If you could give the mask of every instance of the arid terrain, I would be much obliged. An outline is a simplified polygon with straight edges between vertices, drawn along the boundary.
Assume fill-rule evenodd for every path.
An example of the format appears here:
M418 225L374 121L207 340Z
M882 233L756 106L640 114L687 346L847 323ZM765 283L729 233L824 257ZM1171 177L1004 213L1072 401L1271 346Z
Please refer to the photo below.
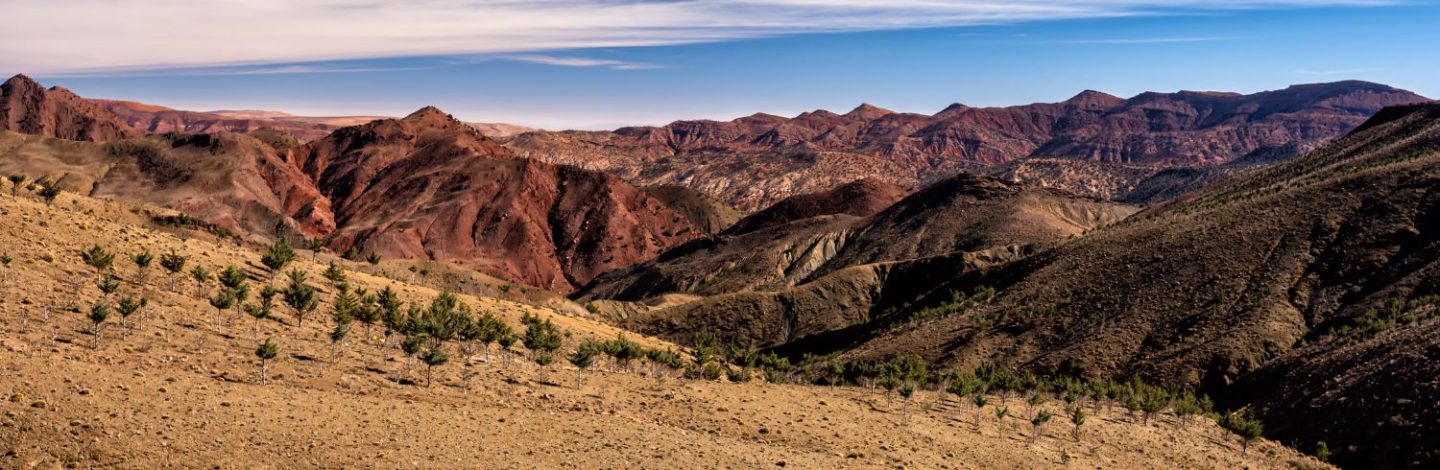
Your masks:
M331 356L327 333L334 288L324 285L321 309L299 328L283 306L272 319L256 323L230 310L217 316L187 276L174 279L153 265L145 280L124 254L143 250L187 256L191 266L238 266L256 287L271 281L256 252L198 231L163 228L150 224L143 207L62 194L49 206L22 189L19 196L0 195L0 247L12 261L5 267L0 319L4 358L0 423L0 466L11 468L537 468L1055 468L1324 468L1323 463L1262 439L1242 453L1239 439L1204 418L1179 424L1165 414L1146 421L1117 407L1097 406L1077 442L1059 418L1041 427L1043 436L1032 442L1029 420L1011 416L1000 423L987 409L976 432L973 405L921 390L909 401L871 389L682 379L665 367L657 378L647 363L611 373L612 365L596 366L577 387L577 370L569 366L537 367L518 344L512 357L493 346L466 358L455 348L452 362L436 366L433 384L423 380L422 365L408 367L397 347L380 347L357 331ZM393 287L405 301L424 302L436 294L424 276L412 284L407 262L351 263L331 255L301 253L292 265L319 280L327 262L340 263L352 289ZM97 277L79 254L93 244L120 254L110 270L125 281L114 296L142 296L151 300L122 328L114 317L103 323L98 337L85 311L108 296L92 285ZM552 320L567 332L565 351L585 338L612 339L620 330L547 307L462 295L461 302L517 326L523 312ZM274 338L280 352L268 365L268 382L258 378L257 338ZM680 349L659 340L631 336L645 347ZM221 288L211 280L199 288L206 295ZM1040 408L1063 413L1056 400ZM1022 415L1018 398L1011 397L1014 413Z
M1429 467L1440 461L1432 361L1436 357L1435 166L1440 139L1440 107L1410 92L1362 81L1307 85L1248 95L1211 92L1147 93L1128 99L1088 91L1062 103L996 108L951 107L934 115L898 113L865 104L846 114L824 112L593 131L554 132L468 123L429 105L401 118L313 118L266 111L190 112L126 101L89 99L19 75L5 82L0 107L0 352L5 353L0 467L615 468L1312 468Z

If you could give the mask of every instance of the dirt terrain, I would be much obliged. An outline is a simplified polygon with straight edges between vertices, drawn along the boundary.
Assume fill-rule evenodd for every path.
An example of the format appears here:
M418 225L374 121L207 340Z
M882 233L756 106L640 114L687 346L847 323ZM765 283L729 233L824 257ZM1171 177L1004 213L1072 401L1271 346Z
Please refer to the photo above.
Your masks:
M226 311L217 325L215 309L195 295L195 282L181 278L172 290L168 276L154 266L142 285L138 269L122 255L142 249L187 255L191 264L241 267L256 286L269 280L254 251L204 234L150 228L143 208L63 194L50 206L21 193L0 196L0 248L11 258L0 294L0 378L0 468L29 468L1057 468L1325 468L1321 463L1263 439L1242 454L1239 441L1206 419L1178 425L1167 415L1146 423L1119 410L1096 409L1077 443L1060 419L1042 426L1043 436L1030 443L1030 423L1014 416L1001 423L987 413L976 433L972 406L922 390L909 402L863 388L713 382L651 376L648 366L615 372L601 365L577 388L575 368L556 365L541 370L518 354L510 361L495 348L436 367L433 384L426 386L419 364L409 370L394 348L382 349L354 332L331 361L325 316L334 290L321 282L323 304L303 328L293 326L287 308L259 325L258 336L275 338L281 354L269 365L269 382L259 380L250 320ZM92 243L119 253L113 271L125 281L116 295L143 295L152 300L121 329L112 315L97 339L83 311L103 296L78 254ZM394 287L406 301L424 301L435 294L423 276L413 285L402 261L370 266L303 252L293 265L319 279L324 263L339 262L353 287ZM614 338L618 329L526 304L462 295L461 301L515 325L523 311L537 314L570 331L564 351L583 338ZM662 341L630 335L647 347L667 347ZM69 287L73 278L85 281L78 296Z

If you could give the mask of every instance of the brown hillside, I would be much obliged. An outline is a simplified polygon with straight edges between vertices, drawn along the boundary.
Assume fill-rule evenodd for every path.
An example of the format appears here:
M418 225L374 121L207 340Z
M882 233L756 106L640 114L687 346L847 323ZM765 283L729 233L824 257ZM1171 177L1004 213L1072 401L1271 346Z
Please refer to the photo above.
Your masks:
M904 188L875 179L861 179L824 191L792 196L746 217L727 230L727 234L742 234L795 221L823 215L847 215L859 217L868 217L883 210L903 198L908 192Z
M106 141L140 136L140 133L100 106L79 97L67 89L56 87L47 89L25 75L16 75L0 85L0 130L80 141Z
M1138 376L1182 386L1196 386L1241 404L1257 403L1284 435L1347 445L1346 461L1367 466L1399 462L1386 455L1411 455L1425 467L1436 464L1428 447L1429 413L1405 414L1409 403L1432 401L1431 375L1392 363L1425 356L1430 345L1405 332L1433 314L1437 267L1436 192L1440 177L1440 107L1432 104L1386 110L1357 132L1295 160L1230 181L983 276L953 284L958 288L989 283L1001 292L990 304L869 341L851 353L858 358L915 352L942 364L973 364L988 361L1047 372L1108 377ZM1360 431L1384 415L1400 419L1389 434ZM1365 340L1392 327L1402 331L1373 343ZM1336 376L1328 373L1363 363L1372 364ZM1242 390L1228 387L1238 379L1252 384ZM1322 409L1345 399L1345 409Z
M648 186L641 189L647 194L657 199L671 209L683 215L696 227L707 235L715 235L735 224L741 218L741 214L733 208L700 191L681 186Z
M116 296L143 295L151 301L121 326L114 312L96 329L81 311L104 299L77 253L94 243L121 255L139 250L186 255L190 266L239 266L254 292L270 278L258 265L259 253L149 227L142 215L147 209L64 194L50 206L21 191L19 198L0 191L0 249L11 258L0 284L0 374L0 468L188 468L238 465L248 468L565 468L607 468L621 463L638 468L868 468L1053 468L1060 465L1115 468L1327 468L1275 442L1259 440L1242 453L1239 442L1207 420L1182 421L1163 415L1147 421L1097 405L1078 442L1059 419L1037 429L1016 415L1002 421L986 414L977 422L972 406L932 390L919 390L908 403L866 389L680 379L672 369L639 364L628 369L604 363L591 368L579 384L576 369L563 365L536 366L522 346L442 344L451 360L433 368L433 384L419 360L408 359L375 328L371 339L357 323L346 339L333 346L328 336L336 291L320 277L330 260L345 270L351 289L394 289L403 301L425 303L438 294L428 281L403 282L404 263L354 264L323 253L318 263L305 256L291 264L321 286L322 307L299 327L285 306L259 323L231 310L218 315L187 277L174 287L157 268L144 283L134 265L118 256L111 272L124 280ZM583 339L615 339L615 328L531 305L463 295L457 300L477 313L489 313L517 329L526 313L551 320L568 332L560 352L567 355ZM273 339L279 348L261 381L255 337ZM630 335L649 349L673 347L658 340ZM1058 400L1039 408L1061 414ZM203 285L206 294L220 287L212 281Z
M946 279L999 263L1014 260L1099 226L1118 221L1134 211L1131 207L1076 198L1053 190L1026 187L988 178L963 174L911 194L878 214L861 220L847 214L819 216L684 245L629 270L605 274L575 294L580 300L610 299L639 302L672 292L712 296L680 305L662 305L638 315L618 314L626 327L683 341L700 331L714 333L722 340L760 347L775 347L802 340L808 341L846 329L860 330L897 319L895 306L926 293L943 280L932 278L928 270L942 270ZM835 339L832 348L853 339Z

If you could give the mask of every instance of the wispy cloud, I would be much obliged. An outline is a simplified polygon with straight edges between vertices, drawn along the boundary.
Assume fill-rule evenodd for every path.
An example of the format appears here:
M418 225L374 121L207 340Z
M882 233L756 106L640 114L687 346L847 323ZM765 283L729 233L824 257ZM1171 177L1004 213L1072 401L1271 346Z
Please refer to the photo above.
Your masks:
M1293 72L1300 75L1321 76L1351 75L1371 72L1375 70L1371 68L1352 68L1348 69L1304 69L1294 70Z
M1099 45L1134 45L1157 44L1188 43L1194 43L1224 41L1242 39L1238 37L1228 37L1216 36L1214 37L1164 37L1130 38L1081 39L1051 41L1049 44Z
M1208 10L1389 5L1395 0L1019 0L1002 2L963 0L700 0L669 1L639 0L409 0L5 0L6 27L0 30L0 71L60 73L275 63L298 63L368 58L486 54L535 54L547 50L665 45L823 32L859 31L1164 14L1185 14ZM627 68L627 64L601 64L593 67ZM275 73L324 73L294 69Z
M235 76L258 75L283 75L382 72L415 70L421 67L399 67L349 66L318 63L316 64L271 64L204 67L181 67L177 68L167 67L138 69L118 68L109 70L103 69L92 69L83 71L43 73L36 75L44 77L135 77L158 76Z
M619 70L642 70L664 68L664 66L658 64L602 59L530 54L532 55L510 55L498 57L499 59L513 61L555 66L590 68L603 68Z

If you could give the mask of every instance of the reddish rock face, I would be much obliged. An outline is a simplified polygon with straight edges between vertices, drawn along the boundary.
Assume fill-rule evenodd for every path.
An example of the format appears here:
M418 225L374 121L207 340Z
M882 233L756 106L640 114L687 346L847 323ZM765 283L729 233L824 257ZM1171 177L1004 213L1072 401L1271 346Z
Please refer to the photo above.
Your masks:
M186 132L202 133L225 132L249 133L265 129L274 129L291 135L303 141L314 140L325 136L342 125L357 124L376 118L358 117L317 118L286 115L282 113L246 113L236 112L220 113L187 111L129 101L107 100L89 100L98 106L112 113L133 128L149 133Z
M314 180L333 204L338 227L332 247L342 251L353 247L391 257L433 259L469 266L516 281L566 292L604 272L647 260L668 248L701 235L690 222L655 199L607 174L513 157L507 149L434 108L425 108L401 120L389 119L337 130L331 136L295 149L292 162Z
M519 153L536 158L606 170L646 185L680 184L703 190L742 209L755 210L788 196L813 191L795 181L880 177L909 186L921 186L946 173L1000 164L1027 157L1049 157L1106 162L1186 166L1214 165L1243 159L1282 160L1347 133L1384 106L1426 101L1423 96L1377 84L1354 81L1300 86L1249 95L1207 92L1147 93L1124 99L1089 90L1065 101L999 108L972 108L957 103L934 115L897 113L865 104L843 115L821 110L789 118L760 114L729 121L680 121L661 127L632 127L610 132L538 132L523 134L506 144ZM728 187L723 181L742 174L748 184Z
M0 85L0 129L28 134L82 141L107 141L139 136L141 133L130 127L111 113L63 88L55 87L47 90L33 80L23 75L17 75Z

